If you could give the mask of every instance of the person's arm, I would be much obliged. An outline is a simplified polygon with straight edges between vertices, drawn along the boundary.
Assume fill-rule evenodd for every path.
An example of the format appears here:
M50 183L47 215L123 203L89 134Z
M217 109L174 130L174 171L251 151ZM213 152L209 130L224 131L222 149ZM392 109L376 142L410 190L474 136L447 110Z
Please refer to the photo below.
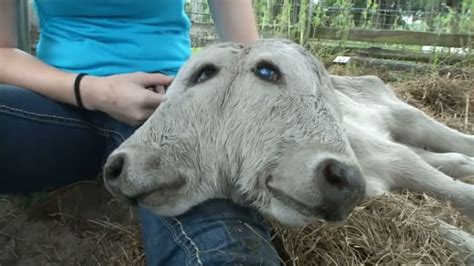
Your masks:
M16 8L16 0L0 0L0 84L8 84L32 90L54 100L72 105L77 105L74 94L73 85L77 74L65 72L44 63L29 54L17 49ZM133 73L106 77L98 77L88 76L84 77L81 83L81 94L85 109L103 111L123 122L133 125L139 125L150 115L163 99L163 94L158 94L144 88L148 86L163 85L168 85L172 79L160 74Z
M246 43L255 41L260 37L257 30L255 17L252 6L252 0L208 0L208 2L215 25L217 33L221 41L226 42L235 42Z

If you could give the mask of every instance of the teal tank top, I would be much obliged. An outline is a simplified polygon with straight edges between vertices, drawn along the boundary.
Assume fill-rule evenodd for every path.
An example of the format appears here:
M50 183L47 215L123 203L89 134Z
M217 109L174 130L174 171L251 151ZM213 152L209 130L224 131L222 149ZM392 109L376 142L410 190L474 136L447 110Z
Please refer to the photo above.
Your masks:
M191 23L184 11L185 0L34 0L38 16L40 31L40 35L37 47L37 57L46 63L63 70L76 73L83 72L94 75L103 76L140 71L149 72L160 72L170 75L175 75L181 66L189 57L191 53L189 31Z

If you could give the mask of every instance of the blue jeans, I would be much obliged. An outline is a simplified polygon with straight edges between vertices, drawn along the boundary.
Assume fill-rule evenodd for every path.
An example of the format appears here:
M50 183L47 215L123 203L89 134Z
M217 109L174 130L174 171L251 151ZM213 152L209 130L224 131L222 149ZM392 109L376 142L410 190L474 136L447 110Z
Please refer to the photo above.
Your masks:
M0 84L0 194L21 193L28 193L67 185L80 180L98 176L109 153L134 132L135 128L122 124L103 113L84 110L68 105L59 103L26 89ZM222 199L213 199L199 205L179 217L160 217L143 208L139 210L147 265L281 265L278 255L271 243L269 228L262 223L262 219L254 210L237 205Z

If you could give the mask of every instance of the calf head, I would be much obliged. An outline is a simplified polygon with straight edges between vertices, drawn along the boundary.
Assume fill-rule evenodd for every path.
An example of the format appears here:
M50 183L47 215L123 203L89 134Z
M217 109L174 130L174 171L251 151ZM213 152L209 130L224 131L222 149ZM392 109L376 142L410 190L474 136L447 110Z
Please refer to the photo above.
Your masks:
M286 224L301 225L320 219L332 221L343 221L364 196L365 184L358 164L340 125L341 116L329 76L321 64L301 47L288 41L262 40L245 46L231 43L213 45L190 59L182 68L169 88L166 99L148 120L128 139L109 156L104 172L106 186L114 195L130 199L160 215L172 216L181 214L193 206L211 198L230 198L238 203L252 206Z

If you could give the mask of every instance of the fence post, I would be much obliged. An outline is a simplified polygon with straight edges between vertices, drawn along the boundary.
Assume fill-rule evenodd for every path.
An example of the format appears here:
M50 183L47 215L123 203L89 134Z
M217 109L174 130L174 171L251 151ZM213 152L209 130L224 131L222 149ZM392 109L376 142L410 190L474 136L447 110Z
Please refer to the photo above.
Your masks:
M28 53L31 53L31 44L29 12L29 5L28 0L16 0L17 9L16 7L17 12L16 16L17 20L16 22L17 26L17 38L18 48Z
M205 6L204 0L192 0L191 3L191 21L195 23L202 23L204 22L204 18Z
M312 27L312 21L314 10L315 5L315 1L313 0L309 0L309 5L307 19L307 23L305 31L305 36L304 38L306 43L309 39Z

